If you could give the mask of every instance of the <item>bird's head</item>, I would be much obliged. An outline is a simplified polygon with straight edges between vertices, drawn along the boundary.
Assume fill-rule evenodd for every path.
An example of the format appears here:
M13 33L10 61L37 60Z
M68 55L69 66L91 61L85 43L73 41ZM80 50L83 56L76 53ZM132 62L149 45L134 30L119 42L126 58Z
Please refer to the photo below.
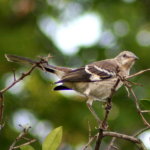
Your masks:
M122 52L118 55L115 57L116 61L123 67L126 69L130 69L138 58L135 54L129 51L124 51Z

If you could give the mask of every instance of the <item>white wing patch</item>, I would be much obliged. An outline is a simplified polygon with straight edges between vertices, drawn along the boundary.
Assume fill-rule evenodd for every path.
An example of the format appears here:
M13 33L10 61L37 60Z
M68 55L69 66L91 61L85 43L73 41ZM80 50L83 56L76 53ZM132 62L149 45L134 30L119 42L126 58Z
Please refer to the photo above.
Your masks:
M88 70L89 68L88 67L90 66L86 65L85 67L85 71L89 74L91 75L90 78L91 81L100 80L100 76L97 75Z
M89 67L87 64L85 67L86 74L87 73L91 75L90 78L91 81L102 80L104 80L102 79L104 78L99 75L95 73L90 71L89 68ZM107 75L109 77L116 76L116 73L114 72L109 71L99 67L95 65L92 67L96 69L94 70L97 70L97 72L105 73L107 78Z
M110 71L97 67L99 66L94 65L95 68L101 72L103 72L109 75L115 76L117 74L114 72L108 72Z
M93 73L88 70L89 68L89 66L87 64L85 67L86 74L87 73L92 75Z

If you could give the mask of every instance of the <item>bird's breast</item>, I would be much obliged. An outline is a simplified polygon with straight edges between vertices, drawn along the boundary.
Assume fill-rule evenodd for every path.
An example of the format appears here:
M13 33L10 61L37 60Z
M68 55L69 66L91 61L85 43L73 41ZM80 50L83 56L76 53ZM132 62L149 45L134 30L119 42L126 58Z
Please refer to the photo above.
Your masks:
M87 96L85 97L90 97L91 99L91 97L96 100L104 101L105 100L111 95L112 89L115 85L117 81L117 78L112 78L112 79L100 81L92 82L83 82L65 83L66 86L73 89L74 90L82 94L83 95ZM122 85L122 82L119 82L116 88L117 91Z

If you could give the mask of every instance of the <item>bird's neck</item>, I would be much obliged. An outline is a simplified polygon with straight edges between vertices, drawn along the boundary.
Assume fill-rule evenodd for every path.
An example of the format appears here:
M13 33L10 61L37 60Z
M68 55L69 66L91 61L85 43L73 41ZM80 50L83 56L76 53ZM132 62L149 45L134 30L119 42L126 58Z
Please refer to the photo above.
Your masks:
M125 74L128 75L130 74L130 71L132 67L134 64L134 62L130 62L132 63L129 63L122 65L123 70L127 73Z

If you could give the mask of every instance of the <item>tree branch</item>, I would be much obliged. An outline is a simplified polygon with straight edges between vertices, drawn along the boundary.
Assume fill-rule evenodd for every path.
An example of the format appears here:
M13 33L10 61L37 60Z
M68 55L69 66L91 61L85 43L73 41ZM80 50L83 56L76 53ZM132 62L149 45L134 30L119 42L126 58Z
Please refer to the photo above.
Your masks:
M115 132L110 132L106 131L102 134L105 136L109 136L116 137L117 138L126 140L134 143L138 146L140 150L146 150L146 149L141 140L133 136L131 136L119 133Z
M17 137L9 148L9 150L13 150L21 147L21 146L28 145L36 141L36 139L28 139L27 138L28 142L26 142L20 145L16 146L15 146L17 142L23 139L27 139L25 137L28 133L28 132L31 127L30 126L28 127L24 127L22 131ZM21 127L22 127L22 126L21 125Z
M129 91L133 96L135 101L136 107L144 123L144 124L148 126L149 129L150 127L150 125L143 115L142 113L145 113L150 112L149 110L141 110L139 104L138 105L138 100L135 94L132 89L131 85L134 84L134 85L138 85L142 86L140 84L134 83L127 80L128 79L139 75L144 73L148 71L150 71L150 69L145 69L147 70L143 70L136 73L132 75L128 76L124 78L123 76L123 78L118 75L118 79L119 78L117 82L116 83L116 84L112 90L110 97L107 102L107 105L105 109L105 115L101 125L100 124L99 134L98 132L96 143L95 150L99 150L100 148L101 143L103 138L105 137L103 136L106 136L106 132L107 134L109 133L109 136L112 136L113 134L113 137L118 136L118 138L121 138L132 141L132 142L140 144L140 148L141 146L143 150L145 149L142 142L138 139L132 136L128 136L126 135L124 136L123 134L119 134L114 132L107 132L105 131L103 131L107 129L106 124L107 126L107 121L110 109L111 109L111 100L117 86L120 80L122 81L128 92L128 96L129 95Z
M17 149L23 146L32 144L32 143L36 142L36 139L31 139L31 140L23 144L16 146L13 147L13 149Z
M13 73L14 77L14 81L7 87L6 87L1 90L0 91L0 130L3 126L2 120L3 118L4 104L4 96L3 96L6 91L7 91L15 85L26 77L30 75L36 67L38 67L43 68L43 64L45 63L49 63L47 61L49 57L50 59L50 55L46 56L48 57L42 58L32 66L30 70L24 73L22 73L22 74L17 80L15 74L16 73Z
M144 70L142 70L134 74L127 76L126 79L127 79L137 76L146 72L150 71L150 68Z
M109 136L118 138L130 141L131 142L138 143L138 144L142 142L138 139L132 136L127 135L115 132L108 131L104 131L103 135L105 136Z
M120 81L120 79L118 78L114 86L111 91L111 93L108 99L107 100L106 106L105 109L105 115L103 120L100 126L100 127L97 140L96 143L95 150L99 150L100 148L103 137L103 131L107 129L108 125L107 127L107 121L109 113L111 109L111 104L112 98L115 92L116 88Z
M142 129L135 133L133 136L136 137L145 131L149 129L149 127L146 127Z

